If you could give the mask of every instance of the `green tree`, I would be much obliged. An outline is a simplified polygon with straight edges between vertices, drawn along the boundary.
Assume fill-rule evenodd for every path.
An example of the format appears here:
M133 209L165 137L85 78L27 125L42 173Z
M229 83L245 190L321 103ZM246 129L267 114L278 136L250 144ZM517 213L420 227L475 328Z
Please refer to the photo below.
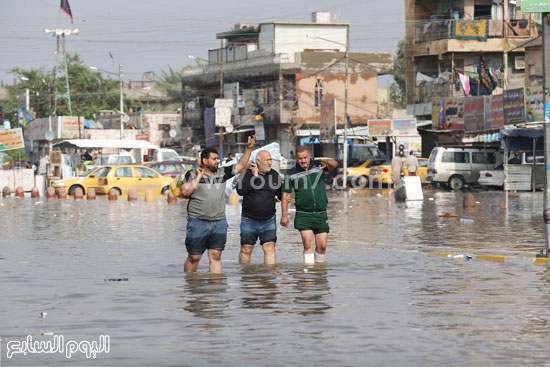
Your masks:
M114 79L106 78L99 72L93 71L86 67L79 54L67 55L67 66L71 96L72 115L77 116L77 90L80 113L85 118L92 119L94 114L99 110L118 110L120 101L119 81ZM16 86L7 86L8 94L7 99L3 101L5 119L12 121L12 126L16 125L17 101L17 90L29 89L30 95L30 107L35 114L36 118L47 117L54 113L54 103L55 85L63 81L55 80L53 70L37 69L27 70L15 67L9 72L18 77L22 82ZM124 108L136 108L138 104L124 96ZM55 115L61 116L70 114L67 108L56 108Z
M390 99L396 106L400 108L404 108L406 104L406 62L405 45L406 47L405 39L401 39L398 43L395 57L394 62L394 71L393 75L394 81L390 88Z
M183 69L177 70L172 69L169 65L168 71L162 71L160 76L157 76L156 81L156 86L167 94L170 100L180 105L185 101L190 101L195 95L195 91L193 88L186 86L182 89L182 80L184 69L191 67L187 65L182 68Z

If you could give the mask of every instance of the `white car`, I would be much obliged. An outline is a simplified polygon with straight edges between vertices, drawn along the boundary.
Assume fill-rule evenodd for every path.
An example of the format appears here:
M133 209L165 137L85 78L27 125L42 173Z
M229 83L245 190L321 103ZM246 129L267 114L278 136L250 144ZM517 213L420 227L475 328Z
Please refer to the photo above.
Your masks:
M504 167L502 164L492 170L480 170L478 182L480 186L490 186L503 187L504 185L505 175L504 171Z

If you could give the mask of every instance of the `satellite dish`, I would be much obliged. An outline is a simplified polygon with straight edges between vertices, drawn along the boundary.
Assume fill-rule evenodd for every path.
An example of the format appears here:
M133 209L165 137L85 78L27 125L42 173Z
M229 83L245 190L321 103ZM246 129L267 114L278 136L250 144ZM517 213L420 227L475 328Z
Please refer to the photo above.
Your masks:
M169 132L169 136L172 138L176 137L177 133L175 129L171 129Z
M53 131L49 131L45 133L45 137L48 142L51 142L54 138L54 133Z
M226 132L231 133L233 130L233 125L228 125L224 128L226 128Z

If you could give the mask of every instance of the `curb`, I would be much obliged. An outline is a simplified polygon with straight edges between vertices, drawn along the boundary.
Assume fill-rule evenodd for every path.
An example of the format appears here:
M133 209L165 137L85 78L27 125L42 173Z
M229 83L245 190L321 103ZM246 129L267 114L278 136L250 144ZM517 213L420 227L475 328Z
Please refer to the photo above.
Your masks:
M467 261L472 259L492 262L503 263L514 263L518 264L523 263L531 263L535 265L539 265L550 264L550 258L534 258L531 256L516 256L486 255L473 255L459 254L436 252L424 252L427 254L433 256L443 257L450 258L462 258Z

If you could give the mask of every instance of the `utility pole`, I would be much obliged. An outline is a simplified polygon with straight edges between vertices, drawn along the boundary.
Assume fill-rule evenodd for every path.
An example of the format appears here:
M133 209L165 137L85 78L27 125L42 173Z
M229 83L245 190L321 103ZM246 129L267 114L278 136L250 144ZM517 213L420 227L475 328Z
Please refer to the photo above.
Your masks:
M548 116L550 111L548 105L550 102L550 68L545 64L550 61L550 13L543 13L542 15L543 37L542 45L543 47L542 55L543 71L543 87L544 109L544 117L545 121L544 126L544 153L545 167L549 167L550 161L550 120ZM545 224L545 251L541 250L541 257L549 257L550 241L550 187L549 183L550 179L550 170L546 169L545 172L544 201L544 208L543 217Z
M347 27L346 35L345 68L345 90L344 113L344 135L343 174L343 188L347 188L347 178L348 156L348 141L347 134L348 112L348 100L349 78L349 49L350 41L349 28L349 24Z
M123 68L122 64L119 64L119 74L120 94L120 139L123 140L124 132L123 120L124 116L123 107Z
M79 80L75 79L76 97L77 109L78 127L78 133L79 139L82 139L81 135L80 116L80 107L79 102L78 85L78 81Z
M220 99L224 98L223 72L223 38L221 41L221 45L219 53L220 82ZM223 146L224 142L223 133L223 128L221 125L219 128L219 153L220 161L223 161Z

